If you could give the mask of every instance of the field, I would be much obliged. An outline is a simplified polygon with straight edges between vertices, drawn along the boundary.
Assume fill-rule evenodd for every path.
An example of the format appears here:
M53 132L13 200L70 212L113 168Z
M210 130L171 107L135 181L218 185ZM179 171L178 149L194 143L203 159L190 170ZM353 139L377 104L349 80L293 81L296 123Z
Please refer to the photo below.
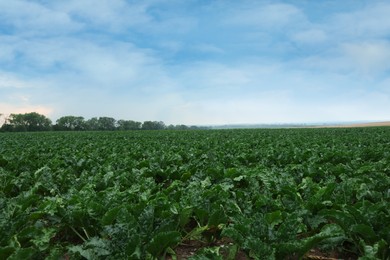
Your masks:
M390 127L372 127L367 128L281 129L174 131L80 132L0 133L0 259L268 259L390 259Z
M346 124L337 125L319 126L323 128L325 127L328 128L334 128L338 127L345 128L368 127L373 127L386 126L390 126L390 121L384 121L380 122L376 122L366 123Z

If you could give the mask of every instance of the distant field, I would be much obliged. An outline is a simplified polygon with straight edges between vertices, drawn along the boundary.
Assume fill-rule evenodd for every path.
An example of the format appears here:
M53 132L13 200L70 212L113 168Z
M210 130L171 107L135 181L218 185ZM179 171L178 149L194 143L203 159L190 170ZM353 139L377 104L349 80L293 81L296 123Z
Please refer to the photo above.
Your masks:
M390 259L390 129L382 127L364 128L327 128L167 131L58 132L22 133L0 133L0 259L239 259L359 259Z
M387 122L377 122L365 123L349 124L333 125L317 126L314 128L345 128L362 127L369 127L386 126L390 126L390 121L385 121Z

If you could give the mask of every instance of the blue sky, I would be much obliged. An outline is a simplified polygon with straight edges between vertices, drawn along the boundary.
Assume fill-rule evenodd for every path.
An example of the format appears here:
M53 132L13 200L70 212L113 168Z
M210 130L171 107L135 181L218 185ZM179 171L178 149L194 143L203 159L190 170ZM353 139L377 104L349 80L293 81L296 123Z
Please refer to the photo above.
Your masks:
M161 0L139 1L113 0L71 0L67 1L31 0L0 0L0 113L5 114L35 111L46 115L54 121L63 115L74 115L86 117L103 116L141 121L156 120L171 124L301 123L367 120L376 121L390 120L390 2L375 0L324 0L320 1L298 0L271 1L231 0Z

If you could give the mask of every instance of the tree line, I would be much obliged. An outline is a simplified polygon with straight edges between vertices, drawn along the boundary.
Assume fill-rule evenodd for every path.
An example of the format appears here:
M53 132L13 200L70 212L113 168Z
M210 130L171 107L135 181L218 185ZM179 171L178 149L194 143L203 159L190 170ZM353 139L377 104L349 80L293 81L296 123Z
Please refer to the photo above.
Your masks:
M204 129L203 127L182 125L165 125L165 123L161 121L144 121L143 123L131 120L122 120L124 119L117 120L111 117L94 117L86 120L83 116L65 116L61 117L53 124L51 120L45 116L35 112L30 113L20 114L11 114L5 118L4 122L0 129L3 132L17 132L50 131L103 131L126 130L181 130Z

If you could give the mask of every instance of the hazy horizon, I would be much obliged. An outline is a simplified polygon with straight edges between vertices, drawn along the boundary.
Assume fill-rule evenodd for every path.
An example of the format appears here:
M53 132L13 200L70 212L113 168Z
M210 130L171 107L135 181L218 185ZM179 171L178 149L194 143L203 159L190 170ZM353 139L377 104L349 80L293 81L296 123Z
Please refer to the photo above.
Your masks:
M382 0L364 1L318 1L266 0L220 1L191 0L111 1L73 0L69 1L16 0L0 2L0 114L37 112L45 115L54 121L62 116L71 115L87 118L103 116L136 121L162 121L169 124L205 125L259 124L292 124L321 122L390 121L390 44L388 39L390 28L390 2Z

